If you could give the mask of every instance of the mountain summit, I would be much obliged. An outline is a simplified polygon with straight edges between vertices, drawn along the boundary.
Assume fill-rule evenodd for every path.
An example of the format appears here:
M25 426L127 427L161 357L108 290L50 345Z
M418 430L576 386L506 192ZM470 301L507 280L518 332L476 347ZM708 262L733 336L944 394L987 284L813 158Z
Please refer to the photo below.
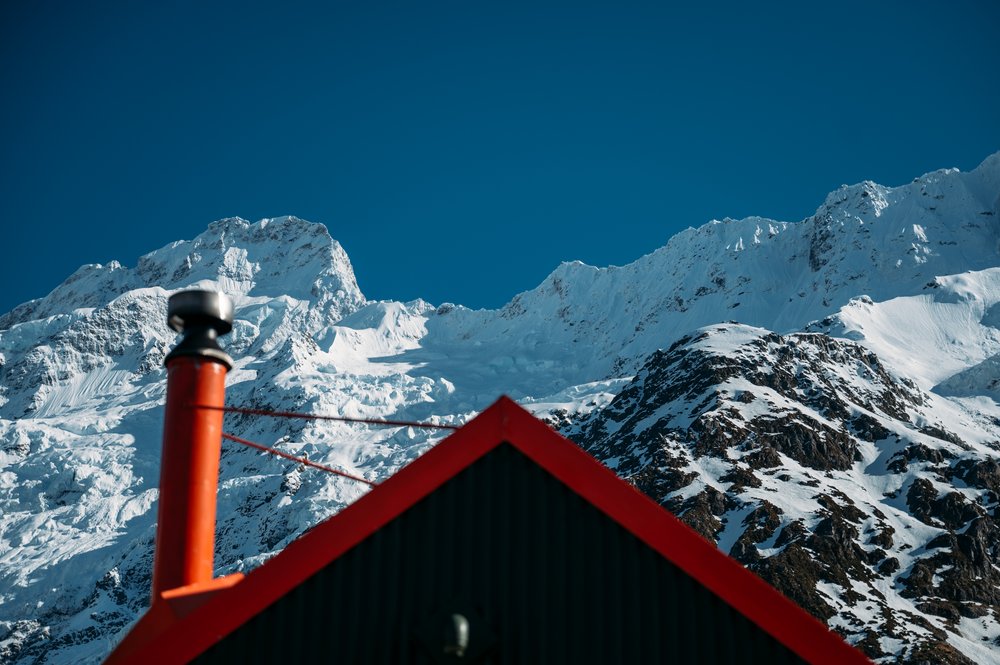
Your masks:
M793 223L757 218L716 221L675 235L666 246L625 266L602 268L565 262L539 285L495 311L364 299L344 251L323 226L287 216L253 223L237 218L217 221L194 240L176 242L143 256L135 267L85 265L47 296L0 315L0 661L96 662L109 652L148 602L165 375L161 362L176 336L165 325L166 298L181 288L218 288L234 298L236 319L227 350L237 363L229 377L227 402L249 407L461 424L504 392L522 403L876 659L885 662L1000 663L1000 373L1000 156L997 152L972 172L936 171L895 189L867 182L833 191L812 217ZM365 491L363 486L227 443L222 457L216 561L218 574L250 570ZM327 422L292 424L241 417L226 420L229 432L375 480L384 478L437 442L440 434Z

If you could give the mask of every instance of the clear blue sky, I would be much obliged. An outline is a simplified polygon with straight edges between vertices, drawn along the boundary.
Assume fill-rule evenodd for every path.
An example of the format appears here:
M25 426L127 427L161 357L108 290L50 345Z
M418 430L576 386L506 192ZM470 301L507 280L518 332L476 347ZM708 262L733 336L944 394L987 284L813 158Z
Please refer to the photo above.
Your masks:
M666 243L674 232L716 218L757 214L795 222L811 214L831 189L868 178L895 186L937 167L973 168L1000 145L1000 4L994 0L877 2L690 3L560 2L331 2L290 8L251 2L20 2L0 6L0 205L4 258L0 265L0 311L47 293L81 264L117 260L132 266L141 253L199 234L213 219L237 215L253 220L287 213L325 223L350 254L367 297L459 302L474 307L495 307L542 280L560 261L578 259L597 265L623 264Z

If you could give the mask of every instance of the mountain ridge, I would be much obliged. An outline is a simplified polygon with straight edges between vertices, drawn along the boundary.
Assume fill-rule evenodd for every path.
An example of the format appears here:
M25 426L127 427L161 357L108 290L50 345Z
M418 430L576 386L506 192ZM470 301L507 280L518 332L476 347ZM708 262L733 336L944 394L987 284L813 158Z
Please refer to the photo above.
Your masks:
M999 553L989 546L997 520L1000 410L994 398L1000 345L1000 214L1000 152L969 173L938 170L895 189L866 182L834 191L808 219L793 223L756 218L717 221L679 233L667 245L625 266L598 268L570 261L499 310L472 310L458 305L366 300L347 256L325 228L293 217L219 220L193 240L172 243L141 257L136 266L84 266L51 293L0 316L0 658L14 662L94 662L109 650L147 603L159 455L164 356L175 338L163 319L167 295L182 288L219 288L233 296L237 319L226 346L235 361L226 395L232 404L350 416L412 418L460 425L505 391L557 427L779 588L783 570L802 587L782 589L874 657L884 661L995 662L1000 633L996 584L971 585L969 574L990 579ZM356 499L365 488L226 445L220 473L217 574L253 569L311 526ZM441 435L402 428L385 431L339 423L283 424L233 417L227 430L374 480L385 477L438 441ZM768 488L802 498L797 504L778 504Z

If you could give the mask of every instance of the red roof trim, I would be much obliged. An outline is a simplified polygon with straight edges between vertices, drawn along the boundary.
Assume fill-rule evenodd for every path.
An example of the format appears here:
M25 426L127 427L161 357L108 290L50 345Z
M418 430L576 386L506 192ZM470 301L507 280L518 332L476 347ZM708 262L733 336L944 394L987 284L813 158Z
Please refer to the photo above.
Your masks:
M507 441L566 485L804 659L819 665L869 663L866 657L825 626L588 455L505 396L466 425L344 510L311 530L229 590L220 593L143 646L129 644L134 662L155 663L188 662L430 493L498 445ZM145 616L111 657L109 663L142 626Z

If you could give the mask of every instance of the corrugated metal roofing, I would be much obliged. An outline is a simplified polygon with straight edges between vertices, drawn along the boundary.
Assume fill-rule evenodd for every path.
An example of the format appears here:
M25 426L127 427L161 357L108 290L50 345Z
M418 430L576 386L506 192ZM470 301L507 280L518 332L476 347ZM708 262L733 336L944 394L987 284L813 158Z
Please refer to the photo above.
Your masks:
M435 662L538 663L802 663L798 656L510 445L498 446L203 653L197 663L242 662L431 663ZM470 619L470 654L483 656L477 660L442 656L440 636L450 613L459 612Z

